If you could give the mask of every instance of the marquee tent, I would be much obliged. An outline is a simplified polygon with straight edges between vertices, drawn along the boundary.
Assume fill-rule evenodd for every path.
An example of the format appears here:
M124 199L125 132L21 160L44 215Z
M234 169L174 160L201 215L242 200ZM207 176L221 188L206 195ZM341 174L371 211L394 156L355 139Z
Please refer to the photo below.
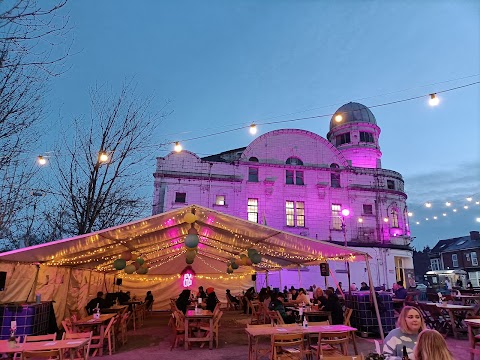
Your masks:
M143 296L148 289L153 291L156 309L167 309L170 297L175 297L182 289L180 272L187 266L185 261L187 249L184 243L185 238L192 226L197 230L199 238L197 254L191 266L196 276L192 289L202 284L205 288L213 285L220 300L224 299L225 289L230 287L234 293L254 285L250 275L256 272L272 271L284 268L318 264L327 261L368 261L368 254L327 242L314 240L275 229L196 205L191 205L137 221L92 233L7 252L0 254L0 271L7 271L6 291L0 293L0 302L32 301L36 294L41 294L43 300L55 300L56 319L61 319L72 311L82 311L90 297L94 297L97 291L114 291L115 278L122 278L122 289ZM143 258L149 266L147 275L127 274L122 270L115 270L112 263L127 251ZM242 265L231 274L227 274L227 262L236 259L253 247L262 257L261 262L250 266Z

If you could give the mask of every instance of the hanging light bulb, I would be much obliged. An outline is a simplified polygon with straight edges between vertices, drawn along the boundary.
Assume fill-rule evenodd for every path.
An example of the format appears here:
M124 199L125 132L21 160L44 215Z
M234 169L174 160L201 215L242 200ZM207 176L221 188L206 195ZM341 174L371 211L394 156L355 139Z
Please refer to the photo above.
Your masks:
M425 207L430 208L432 207L432 204L428 202L426 204L425 202Z
M417 220L416 225L419 225L421 223L418 221Z
M476 201L475 203L476 205L480 205L480 201Z
M451 202L448 202L448 201L444 204L448 207L451 206Z
M337 123L341 122L343 120L343 116L340 114L336 114L334 118Z
M40 155L37 158L37 160L38 164L43 166L44 165L47 163L47 159L44 156Z
M413 214L412 212L408 212L407 214L410 218L411 216L412 218Z
M429 105L432 106L437 106L439 103L439 98L437 97L435 93L431 94L430 93Z
M256 127L255 123L252 123L249 128L249 130L250 134L255 135L257 132L257 125Z
M363 218L358 218L358 222L360 223L363 223Z
M433 219L436 220L437 220L437 216L434 216Z
M468 197L465 199L469 202L473 201L472 200L472 197Z
M103 151L100 151L98 155L98 161L101 163L105 163L109 161L109 157L107 152Z
M448 215L445 213L443 213L442 216L444 216L444 217Z
M177 141L176 143L175 141L174 151L177 152L181 152L182 150L183 149L181 144Z
M468 209L469 208L466 204L464 207L464 209Z

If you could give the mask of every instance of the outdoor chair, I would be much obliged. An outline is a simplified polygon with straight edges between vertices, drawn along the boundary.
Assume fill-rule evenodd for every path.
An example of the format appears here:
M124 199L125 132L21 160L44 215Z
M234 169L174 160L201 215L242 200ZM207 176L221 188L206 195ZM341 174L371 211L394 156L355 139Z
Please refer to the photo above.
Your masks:
M232 310L238 310L239 304L232 302L228 296L226 297L227 299L227 311Z
M127 343L127 326L129 319L131 315L131 311L123 314L120 318L119 325L119 331L117 337L116 336L117 341L124 345Z
M75 351L74 360L88 360L89 356L90 347L93 334L93 330L89 332L77 333L64 333L62 338L65 340L74 339L88 339L88 342L84 345L83 349ZM70 357L67 352L64 357L66 358L70 358ZM74 350L69 350L72 351Z
M219 311L213 319L213 335L216 346L217 349L218 347L219 325L220 320L223 315L223 311ZM200 330L206 331L205 337L209 335L210 327L208 323L208 326L203 326L205 325L200 326ZM202 343L201 347L203 347L205 343Z
M307 353L304 349L304 337L302 333L296 334L274 334L271 341L272 345L272 360L297 359L302 360Z
M345 308L344 318L344 322L343 324L347 326L351 326L350 323L350 319L353 312L353 309L349 308Z
M25 343L30 342L50 341L55 341L56 339L56 333L52 334L44 335L25 335L23 342Z
M145 303L145 314L147 315L151 315L153 310L153 306L154 300L151 301L147 303Z
M348 348L350 337L348 331L340 331L336 332L330 332L320 333L319 336L317 345L311 345L312 352L316 354L315 359L317 360L328 357L340 355L348 355Z
M251 312L251 324L260 324L261 313L260 312L260 302L258 301L251 301L247 299Z
M185 338L185 319L183 313L179 311L174 311L172 314L174 321L173 319L173 324L172 326L174 337L170 351L171 350L184 342Z
M108 324L103 334L103 337L102 335L94 336L92 338L92 342L90 346L91 349L94 349L92 356L94 356L98 353L102 354L103 352L103 348L105 344L105 340L107 341L106 345L108 346L109 354L110 355L112 355L112 350L114 350L114 344L112 340L112 329L113 325L116 320L116 317L113 317Z
M271 345L269 342L268 347L259 347L258 342L258 337L256 337L252 346L252 353L249 357L249 358L257 360L259 356L266 356L270 359L271 358L270 353L271 355ZM257 325L247 324L247 328L257 328L268 327L272 327L272 324L259 324Z
M268 316L270 319L271 325L278 325L285 324L285 323L281 315L278 311L268 311Z
M71 321L70 318L65 318L65 320L62 320L62 326L66 334L67 333L73 333L73 326Z
M310 348L310 345L318 343L318 338L320 334L318 333L310 333L306 335L307 343L307 348ZM308 323L309 327L312 326L326 326L330 325L330 322L327 320L323 321L319 321L315 322L312 321Z
M22 356L22 360L35 359L57 359L61 360L63 359L61 351L57 349L58 350L38 351L23 351Z

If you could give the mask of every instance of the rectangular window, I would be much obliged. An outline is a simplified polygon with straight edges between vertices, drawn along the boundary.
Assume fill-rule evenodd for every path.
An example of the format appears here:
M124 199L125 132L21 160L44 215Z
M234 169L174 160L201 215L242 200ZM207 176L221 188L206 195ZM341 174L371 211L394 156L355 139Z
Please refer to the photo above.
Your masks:
M251 182L258 182L258 168L253 167L249 167L248 181Z
M478 266L478 261L476 252L471 252L471 256L470 256L471 258L472 266Z
M331 187L334 188L340 188L340 174L338 173L331 173Z
M395 182L392 180L387 180L387 188L390 189L395 190Z
M175 203L185 203L186 201L186 193L184 193L176 192L175 195Z
M348 131L347 133L341 134L336 136L336 144L337 146L340 145L347 143L350 143L350 134Z
M458 267L458 258L457 254L452 254L452 266L454 267Z
M369 204L363 204L363 215L373 215L373 206Z
M291 227L295 226L294 211L294 202L292 201L286 201L286 226L290 226Z
M399 227L398 218L398 214L397 210L393 209L391 213L392 217L392 226L393 228L397 228Z
M467 280L470 280L474 288L475 287L480 287L480 272L478 271L476 272L469 272L468 275L469 279Z
M216 198L215 204L220 206L224 206L225 204L225 196L223 195L217 195Z
M252 222L258 223L258 199L250 198L248 200L248 211L247 209L248 215L248 220Z
M366 132L362 132L361 130L360 135L360 142L363 142L374 143L374 138L372 133Z
M294 171L292 170L286 170L286 184L294 184Z
M298 201L297 203L296 201L296 226L299 227L305 227L305 205L303 201L302 202Z
M332 228L335 230L342 230L342 226L341 209L341 205L339 204L332 204L331 208L332 212Z
M431 270L440 270L440 261L437 257L436 259L432 259L430 260L431 264Z
M304 172L302 171L297 171L295 172L296 178L296 185L304 185Z

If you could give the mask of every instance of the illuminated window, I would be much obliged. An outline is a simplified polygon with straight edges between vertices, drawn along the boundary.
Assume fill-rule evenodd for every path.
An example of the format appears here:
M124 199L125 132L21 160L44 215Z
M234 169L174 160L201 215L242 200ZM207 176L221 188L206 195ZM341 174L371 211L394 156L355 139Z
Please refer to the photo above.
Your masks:
M350 143L350 134L348 131L347 133L341 134L336 136L336 144L337 146L340 145L347 143Z
M223 195L217 195L216 198L215 204L220 206L224 206L225 204L225 196Z
M431 270L440 270L440 261L437 257L436 259L432 259L430 260L431 264Z
M452 266L454 267L458 267L458 258L457 254L452 254Z
M332 228L335 230L341 230L342 228L341 208L341 205L339 204L332 204L331 208L332 212Z
M184 193L176 192L175 195L175 203L185 203L186 201L186 193Z
M374 143L374 137L372 133L366 132L362 132L361 130L360 135L360 142L363 142Z
M302 201L293 202L295 201L286 201L285 209L286 213L286 226L292 227L296 226L297 227L305 227L305 203Z
M258 223L258 199L249 198L248 201L248 220L252 222Z
M258 182L258 168L253 167L249 167L248 181L251 182Z
M340 188L340 174L336 173L331 173L331 187L334 188Z

